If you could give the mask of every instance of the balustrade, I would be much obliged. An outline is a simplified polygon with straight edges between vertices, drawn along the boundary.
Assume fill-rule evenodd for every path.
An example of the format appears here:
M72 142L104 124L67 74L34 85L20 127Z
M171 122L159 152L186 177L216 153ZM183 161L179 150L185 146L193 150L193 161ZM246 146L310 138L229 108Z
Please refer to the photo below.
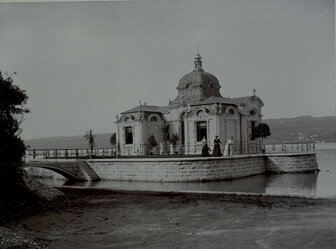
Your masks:
M26 151L25 160L28 161L45 159L62 160L73 160L93 158L113 158L117 156L150 157L192 156L192 155L196 156L201 154L202 150L202 146L201 142L196 144L183 144L166 146L168 145L160 145L150 148L147 144L137 145L133 144L129 145L120 146L118 152L116 149L108 148L94 148L91 153L90 149L27 149ZM240 142L231 144L229 148L230 152L229 155L246 154L273 153L279 153L308 152L315 151L315 143L308 142L304 143L293 143L271 144L261 144L261 142L252 141L254 142ZM221 146L222 155L225 148L224 142ZM213 150L213 143L209 143L208 145L211 150Z

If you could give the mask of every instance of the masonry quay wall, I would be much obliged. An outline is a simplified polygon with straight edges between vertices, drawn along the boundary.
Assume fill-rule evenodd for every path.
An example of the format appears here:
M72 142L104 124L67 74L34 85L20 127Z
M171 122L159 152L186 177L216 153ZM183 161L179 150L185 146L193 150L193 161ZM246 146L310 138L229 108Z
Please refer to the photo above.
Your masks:
M306 172L318 170L318 166L315 153L302 153L298 154L279 154L269 155L265 156L265 164L266 172L273 173L293 173Z
M228 157L214 157L206 158L202 157L196 158L173 158L161 159L157 158L143 159L95 159L87 162L91 167L102 180L150 181L174 182L181 181L194 181L215 180L230 179L260 174L267 172L276 173L288 173L313 171L318 169L315 153L306 153L302 154L285 154L263 155L239 155Z
M229 158L193 158L145 159L114 159L105 160L101 159L93 160L88 162L94 171L98 174L101 179L116 180L141 181L163 181L167 182L176 181L191 181L214 180L227 179L254 175L263 173L265 170L264 158L259 156L233 156Z
M56 175L52 171L58 172L66 177L73 178L77 180L100 180L145 181L154 181L171 182L217 180L237 178L265 173L287 173L306 172L318 170L318 166L315 153L301 153L297 154L268 154L264 155L260 154L250 155L236 155L228 157L216 157L168 158L148 158L126 159L96 159L85 161L53 161L39 161L26 163L24 167L33 175L41 177L48 177L48 172L51 177Z
M25 168L28 174L37 177L44 177L48 178L61 179L60 175L69 178L77 180L91 180L87 175L83 169L83 164L87 163L84 161L34 161L25 163Z
M29 175L34 177L41 178L62 179L66 178L65 177L56 172L52 171L48 169L37 167L26 167L26 169L25 169Z

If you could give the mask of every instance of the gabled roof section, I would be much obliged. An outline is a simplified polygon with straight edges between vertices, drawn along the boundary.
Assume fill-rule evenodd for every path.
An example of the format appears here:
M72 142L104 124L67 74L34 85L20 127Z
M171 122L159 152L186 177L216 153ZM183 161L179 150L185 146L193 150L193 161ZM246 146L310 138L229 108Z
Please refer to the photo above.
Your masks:
M264 104L262 100L257 96L249 96L233 98L219 97L212 96L212 97L202 100L196 100L198 99L192 100L190 100L184 101L188 104L192 106L201 105L221 104L223 104L239 106L245 105L250 102L252 103L256 101L258 102L260 106L264 106ZM176 99L172 102L171 106L172 108L176 108L182 105L178 101L177 103Z
M122 114L132 113L143 112L160 113L168 113L169 111L169 107L167 106L158 106L144 105L140 105L131 109L121 113Z
M245 104L249 102L258 101L262 107L263 105L264 107L264 104L262 100L257 96L246 96L244 97L230 98L228 99L232 102L231 103L236 105Z
M219 103L226 104L232 104L231 101L231 99L223 97L211 97L209 98L204 100L198 103L202 105L211 104Z

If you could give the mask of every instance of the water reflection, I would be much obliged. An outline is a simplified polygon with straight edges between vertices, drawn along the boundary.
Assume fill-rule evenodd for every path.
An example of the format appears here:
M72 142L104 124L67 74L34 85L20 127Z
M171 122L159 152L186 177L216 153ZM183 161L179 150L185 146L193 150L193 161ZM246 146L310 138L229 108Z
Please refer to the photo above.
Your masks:
M231 192L254 193L261 193L279 195L316 196L316 186L318 174L316 173L311 173L309 174L287 174L265 175L259 175L232 180L201 182L176 182L172 183L162 182L146 182L124 181L109 181L87 182L73 182L51 179L43 179L43 182L52 185L76 187L95 188L103 189L126 190L162 191L180 191L203 192Z
M329 144L319 148L317 145L317 159L321 172L293 174L275 174L259 175L232 180L204 182L167 183L155 182L139 182L117 181L82 182L66 182L65 180L45 179L40 179L45 183L52 185L75 187L84 187L123 190L167 191L171 191L220 192L232 192L255 193L260 193L274 195L303 196L310 197L327 197L336 196L336 171L335 167L336 155L336 144Z
M266 192L267 194L282 195L289 195L308 196L312 196L310 197L316 196L316 187L317 185L318 173L312 173L288 174L281 174L267 175L267 179Z

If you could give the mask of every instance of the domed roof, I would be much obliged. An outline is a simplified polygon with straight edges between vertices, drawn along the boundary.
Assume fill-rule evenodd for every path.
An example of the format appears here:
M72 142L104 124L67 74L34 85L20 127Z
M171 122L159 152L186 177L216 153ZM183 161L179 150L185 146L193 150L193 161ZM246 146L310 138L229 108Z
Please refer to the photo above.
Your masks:
M193 105L200 104L203 100L214 97L218 97L222 98L220 91L220 85L218 79L213 75L207 72L202 69L202 58L198 53L195 58L195 68L192 72L185 75L180 79L177 89L178 89L178 96L172 101L170 101L169 105L175 108L179 107L183 103L187 103Z
M191 72L183 76L180 80L177 88L178 90L183 89L185 89L191 87L204 87L204 86L216 88L220 88L220 85L218 80L213 74L206 72L202 69L202 58L198 53L195 58L195 69Z
M177 89L181 89L191 87L209 86L211 87L220 88L220 85L218 79L212 74L207 72L195 70L194 71L183 76L180 80Z

